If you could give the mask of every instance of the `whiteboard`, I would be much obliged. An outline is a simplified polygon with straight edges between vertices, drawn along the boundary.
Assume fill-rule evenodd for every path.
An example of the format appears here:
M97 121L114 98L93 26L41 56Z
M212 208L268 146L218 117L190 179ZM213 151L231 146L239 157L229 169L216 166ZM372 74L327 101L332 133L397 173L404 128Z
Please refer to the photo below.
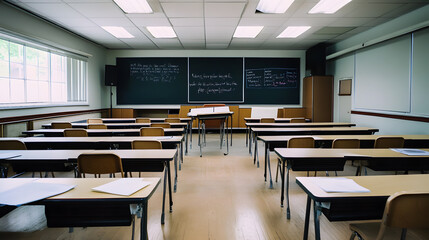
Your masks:
M251 112L251 118L277 118L278 108L270 107L252 107Z
M355 68L354 109L377 110L400 112L410 112L411 97L410 92L411 85L410 81L411 63L411 35L406 35L383 43L372 46L356 52Z
M429 29L425 29L414 33L413 64L413 71L412 94L412 113L416 115L429 115L429 96L428 92L429 88L429 49L428 45L429 41Z

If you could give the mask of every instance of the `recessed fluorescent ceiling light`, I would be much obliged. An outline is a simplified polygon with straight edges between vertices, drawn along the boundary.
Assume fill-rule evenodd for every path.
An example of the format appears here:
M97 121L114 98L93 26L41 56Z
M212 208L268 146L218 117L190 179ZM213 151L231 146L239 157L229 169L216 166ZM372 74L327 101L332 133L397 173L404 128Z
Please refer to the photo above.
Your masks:
M281 34L276 37L278 38L295 38L297 37L312 27L308 26L289 26L291 27L287 27Z
M348 3L352 1L350 0L321 0L307 13L312 14L320 13L327 14L332 14L339 10L340 9Z
M285 13L286 11L290 6L293 2L295 0L260 0L256 8L256 10L261 12L264 13Z
M177 37L172 27L166 26L157 27L155 26L148 26L147 29L155 38L173 38Z
M153 13L153 12L150 6L146 0L114 0L115 3L126 13Z
M134 36L132 35L122 27L110 26L102 26L102 28L117 38L134 38Z
M236 29L234 34L233 37L238 38L254 38L260 33L263 28L263 26L238 26Z

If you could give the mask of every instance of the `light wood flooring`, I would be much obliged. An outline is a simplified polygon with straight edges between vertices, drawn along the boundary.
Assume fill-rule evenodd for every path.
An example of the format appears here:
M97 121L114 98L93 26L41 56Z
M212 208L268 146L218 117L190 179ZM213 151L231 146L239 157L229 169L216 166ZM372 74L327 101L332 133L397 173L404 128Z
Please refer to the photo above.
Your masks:
M160 220L162 197L162 183L149 201L148 223L149 239L195 240L272 239L282 239L289 240L302 239L306 198L305 194L295 183L295 176L306 176L306 172L291 172L291 187L290 191L291 209L291 220L286 220L286 208L280 208L280 194L281 182L274 183L274 189L269 189L269 184L263 179L263 154L260 150L261 167L257 169L245 145L245 134L234 134L233 145L230 149L230 154L225 157L219 147L219 134L207 134L207 145L203 150L203 157L199 158L199 149L195 143L197 134L194 134L194 143L193 147L185 158L182 169L179 173L177 193L173 193L173 212L169 213L167 207L165 224L161 225ZM131 227L106 227L102 228L75 228L71 234L68 228L51 228L29 233L0 233L0 239L131 239ZM321 220L321 233L322 239L349 239L350 233L347 222L330 222L322 215ZM345 170L338 175L354 175L355 168L347 165ZM273 178L275 176L276 157L275 153L271 153ZM74 177L71 173L56 173L57 177ZM310 224L310 234L309 239L314 239L313 228ZM161 177L161 173L149 173L144 176L157 176ZM139 238L139 227L136 227L136 238ZM26 214L22 212L21 217L26 218ZM259 143L260 149L263 149L262 143ZM30 177L29 173L21 177ZM323 177L325 173L320 172Z

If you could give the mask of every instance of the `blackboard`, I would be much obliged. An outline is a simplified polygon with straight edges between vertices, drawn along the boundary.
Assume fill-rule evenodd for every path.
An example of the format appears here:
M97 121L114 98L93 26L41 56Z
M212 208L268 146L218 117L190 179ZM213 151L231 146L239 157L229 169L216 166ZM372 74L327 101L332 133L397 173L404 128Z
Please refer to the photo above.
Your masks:
M189 80L188 84L189 100L190 103L220 102L225 103L239 102L240 103L244 102L243 89L243 58L189 58Z
M244 75L245 79L245 86L244 90L245 96L245 102L251 104L299 104L300 100L300 58L245 58L245 71Z
M187 103L187 58L117 58L118 75L117 98L117 104L176 104Z

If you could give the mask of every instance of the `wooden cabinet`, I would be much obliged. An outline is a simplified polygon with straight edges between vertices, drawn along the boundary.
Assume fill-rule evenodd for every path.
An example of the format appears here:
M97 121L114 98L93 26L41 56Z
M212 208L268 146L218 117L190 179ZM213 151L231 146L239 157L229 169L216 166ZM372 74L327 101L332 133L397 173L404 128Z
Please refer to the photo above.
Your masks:
M314 122L332 122L333 118L333 76L311 76L309 77L305 77L303 83L303 106L306 112L306 118L310 119Z
M134 118L134 109L125 108L123 109L119 108L115 108L113 109L112 110L112 117L115 118Z

